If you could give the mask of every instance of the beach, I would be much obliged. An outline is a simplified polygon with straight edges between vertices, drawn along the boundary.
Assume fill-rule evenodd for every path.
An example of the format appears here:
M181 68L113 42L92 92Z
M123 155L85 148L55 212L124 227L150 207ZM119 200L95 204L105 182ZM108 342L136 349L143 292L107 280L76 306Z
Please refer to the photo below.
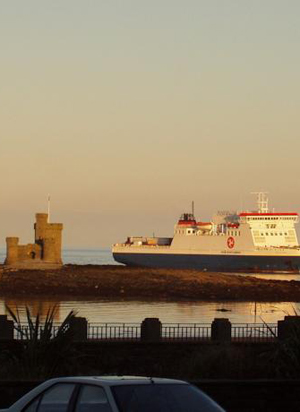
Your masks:
M216 273L201 272L192 270L156 269L129 267L117 265L65 265L61 268L53 270L22 270L8 269L2 266L0 270L0 296L47 296L51 295L60 296L85 297L116 299L142 299L197 300L207 301L226 300L237 301L294 302L300 300L300 283L296 281L272 280L259 279L253 277Z

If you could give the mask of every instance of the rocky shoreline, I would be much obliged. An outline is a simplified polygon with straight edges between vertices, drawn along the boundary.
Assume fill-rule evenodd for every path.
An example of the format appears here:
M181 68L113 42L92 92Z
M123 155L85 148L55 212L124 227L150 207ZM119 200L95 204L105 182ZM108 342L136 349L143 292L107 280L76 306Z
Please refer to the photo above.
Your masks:
M74 298L80 297L106 298L113 299L190 300L213 301L217 300L246 301L268 301L277 302L281 301L292 302L300 301L300 282L294 281L270 280L259 279L250 277L216 273L200 272L192 270L133 268L117 265L65 265L61 269L51 270L15 270L2 267L0 271L0 296L68 296Z

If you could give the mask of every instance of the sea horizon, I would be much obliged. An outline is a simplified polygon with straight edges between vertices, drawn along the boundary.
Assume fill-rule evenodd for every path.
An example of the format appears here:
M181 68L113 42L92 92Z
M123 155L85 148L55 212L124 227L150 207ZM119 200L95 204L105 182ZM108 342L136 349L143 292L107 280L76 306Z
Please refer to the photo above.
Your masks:
M111 249L107 248L62 248L62 259L64 264L74 264L83 265L87 264L104 265L118 265L119 263L114 260L111 251ZM6 247L0 247L0 264L3 264L6 256Z

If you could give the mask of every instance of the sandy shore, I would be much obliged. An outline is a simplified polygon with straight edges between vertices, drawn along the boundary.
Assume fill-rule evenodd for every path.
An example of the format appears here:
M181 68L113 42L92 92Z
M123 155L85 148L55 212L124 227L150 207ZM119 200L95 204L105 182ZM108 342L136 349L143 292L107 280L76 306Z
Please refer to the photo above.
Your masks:
M16 270L0 268L0 296L34 296L38 295L49 296L69 296L73 298L87 296L95 298L153 299L188 300L235 300L240 301L244 300L269 301L300 301L300 282L292 281L264 280L255 278L217 273L200 272L188 270L153 269L141 268L130 268L122 266L104 265L66 265L58 270Z

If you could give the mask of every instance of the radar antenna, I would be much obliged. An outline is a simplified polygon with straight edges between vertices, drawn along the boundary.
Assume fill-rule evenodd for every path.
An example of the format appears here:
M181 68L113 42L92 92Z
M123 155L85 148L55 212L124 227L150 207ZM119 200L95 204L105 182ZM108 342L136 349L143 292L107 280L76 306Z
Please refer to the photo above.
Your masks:
M251 192L251 194L253 194L257 196L257 199L258 213L268 213L269 209L268 208L268 198L267 196L268 192L265 192L262 191L258 192Z

